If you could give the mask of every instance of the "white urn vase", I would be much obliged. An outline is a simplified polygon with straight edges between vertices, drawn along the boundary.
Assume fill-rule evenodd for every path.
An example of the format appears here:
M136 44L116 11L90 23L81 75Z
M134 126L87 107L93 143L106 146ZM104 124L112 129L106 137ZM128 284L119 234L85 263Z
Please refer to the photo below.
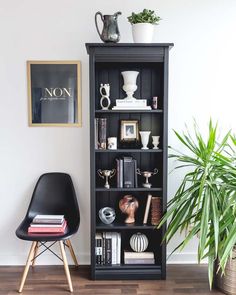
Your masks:
M137 86L136 83L137 77L139 73L138 71L124 71L122 72L121 72L124 81L123 90L126 92L127 96L125 99L128 100L136 100L133 96L134 92L137 90Z
M150 149L147 147L149 140L149 138L151 131L142 131L138 132L140 133L142 145L143 145L141 149Z
M154 147L152 148L155 149L159 149L158 145L159 145L160 136L152 136L152 141L153 139L152 143Z
M150 23L138 23L132 25L132 31L133 39L134 43L151 43L153 38L154 29L154 25Z

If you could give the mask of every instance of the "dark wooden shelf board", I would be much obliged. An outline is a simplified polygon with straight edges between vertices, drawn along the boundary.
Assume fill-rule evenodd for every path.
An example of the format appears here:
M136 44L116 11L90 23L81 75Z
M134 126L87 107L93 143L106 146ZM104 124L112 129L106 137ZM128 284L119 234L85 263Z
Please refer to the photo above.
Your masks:
M153 229L156 227L152 225L137 224L133 224L115 223L107 225L100 223L102 224L97 224L96 227L97 230L123 230L121 229L130 230L142 230Z
M160 110L95 110L95 113L99 114L100 113L105 113L109 114L116 113L145 113L149 114L150 112L150 114L155 113L163 113L163 110L159 109Z
M162 191L162 188L141 188L143 187L137 188L112 188L108 189L101 187L103 188L96 188L95 191L100 192L117 192L134 191L148 192L151 191Z
M161 267L160 265L146 264L122 264L118 265L102 265L100 266L96 265L96 270L103 270L108 269L106 270L123 269L144 269L148 268L153 269L161 269Z
M149 265L145 264L147 265L124 265L116 266L118 265L108 266L95 266L95 270L93 279L102 280L113 280L117 279L122 280L153 280L162 279L163 277L162 271L160 266L158 265Z
M106 149L106 150L99 149L95 149L95 152L98 153L161 153L164 151L161 149L150 149L146 150L138 149L122 149L110 150Z

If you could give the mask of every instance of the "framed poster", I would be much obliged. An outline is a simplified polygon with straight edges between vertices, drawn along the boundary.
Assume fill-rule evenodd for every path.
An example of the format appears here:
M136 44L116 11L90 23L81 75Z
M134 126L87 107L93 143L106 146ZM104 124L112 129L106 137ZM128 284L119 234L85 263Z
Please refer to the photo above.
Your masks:
M29 110L29 126L81 126L81 65L80 61L28 61L27 64L28 86Z

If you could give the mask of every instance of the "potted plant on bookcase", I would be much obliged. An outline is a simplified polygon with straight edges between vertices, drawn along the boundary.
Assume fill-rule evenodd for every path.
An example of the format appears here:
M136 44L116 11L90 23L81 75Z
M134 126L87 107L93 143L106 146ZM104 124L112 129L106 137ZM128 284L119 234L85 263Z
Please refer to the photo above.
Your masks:
M160 17L156 15L154 11L147 9L143 9L143 11L139 13L136 13L132 12L132 14L128 17L128 21L132 24L132 31L133 39L135 43L151 43L152 41L154 30L154 26L158 24L161 19Z
M229 131L220 142L216 126L210 120L208 137L205 141L195 123L194 136L191 136L189 131L185 132L181 135L175 131L177 137L187 150L187 153L174 151L169 157L176 159L180 164L174 169L188 169L182 181L173 198L169 201L166 214L163 217L158 227L159 229L168 219L169 223L164 238L168 243L177 232L187 231L187 233L182 242L175 248L173 252L178 249L182 250L194 236L198 236L198 262L208 257L208 273L210 288L212 288L213 278L216 277L216 283L223 291L232 292L229 294L236 294L236 289L230 281L234 277L234 286L236 282L236 275L231 274L231 268L235 266L236 261L232 259L232 255L235 256L234 248L236 241L236 156L236 139L231 136Z

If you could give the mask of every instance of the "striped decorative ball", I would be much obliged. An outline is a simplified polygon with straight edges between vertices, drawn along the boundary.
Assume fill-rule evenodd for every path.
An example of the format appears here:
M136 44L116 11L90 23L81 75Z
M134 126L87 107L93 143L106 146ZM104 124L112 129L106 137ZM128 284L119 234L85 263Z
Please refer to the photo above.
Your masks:
M133 251L138 252L143 252L147 249L148 245L148 239L146 235L139 232L137 233L132 235L130 239L130 245Z

